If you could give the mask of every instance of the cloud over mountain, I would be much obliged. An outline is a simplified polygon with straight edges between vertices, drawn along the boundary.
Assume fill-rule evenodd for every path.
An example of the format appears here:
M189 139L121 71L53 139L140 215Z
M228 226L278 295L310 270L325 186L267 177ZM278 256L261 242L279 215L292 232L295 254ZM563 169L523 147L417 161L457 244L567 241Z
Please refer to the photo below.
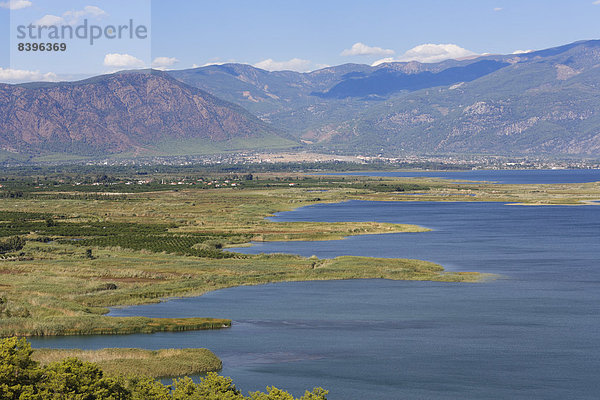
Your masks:
M180 61L177 58L173 57L156 57L152 62L152 67L158 69L168 69L166 68L172 66Z
M263 69L269 71L275 71L288 70L300 72L304 72L309 71L312 64L311 61L303 59L297 58L293 58L286 61L276 61L272 59L267 59L254 64L255 67Z
M129 54L110 53L105 55L103 64L108 67L125 68L141 68L145 67L145 62Z
M449 59L456 59L476 55L478 54L474 52L461 47L455 44L434 44L428 43L414 47L398 57L393 58L391 57L375 61L372 65L374 66L388 62L399 62L416 61L424 63L433 63L443 61Z
M51 72L46 73L42 73L38 71L23 70L15 69L5 69L0 67L0 82L14 82L37 81L57 81L58 79L57 75Z
M360 42L356 42L350 49L346 49L340 53L343 56L354 56L359 55L366 56L370 56L374 55L379 56L389 56L395 54L395 51L390 49L384 49L380 47L372 47Z

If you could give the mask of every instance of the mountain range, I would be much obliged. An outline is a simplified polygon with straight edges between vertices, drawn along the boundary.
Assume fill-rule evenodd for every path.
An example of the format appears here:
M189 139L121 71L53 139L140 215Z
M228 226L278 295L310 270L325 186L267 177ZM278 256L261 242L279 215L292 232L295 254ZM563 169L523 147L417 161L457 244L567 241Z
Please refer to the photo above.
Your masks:
M184 84L161 71L148 71L126 72L100 76L77 82L37 83L18 85L0 85L0 147L5 152L32 154L49 154L91 156L118 154L122 156L152 155L202 154L209 152L251 148L255 146L290 146L296 143L293 139L277 133L275 129L239 106L222 100L204 91Z
M600 155L600 40L588 40L534 52L504 55L489 55L436 63L396 62L377 65L346 64L304 73L289 71L270 72L243 64L214 65L185 70L128 72L100 76L78 82L40 83L13 85L0 84L0 149L13 153L30 154L68 153L89 156L101 154L136 155L198 154L247 149L306 148L344 153L397 155L426 154L565 155L591 157Z

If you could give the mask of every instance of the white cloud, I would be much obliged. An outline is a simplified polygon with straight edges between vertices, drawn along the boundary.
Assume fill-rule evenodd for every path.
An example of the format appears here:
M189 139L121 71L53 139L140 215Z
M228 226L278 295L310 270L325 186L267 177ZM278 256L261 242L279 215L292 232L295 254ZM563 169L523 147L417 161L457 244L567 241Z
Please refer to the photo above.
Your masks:
M211 61L204 64L195 64L195 62L192 66L192 68L197 68L210 66L217 65L223 65L231 62L227 61Z
M503 8L499 7L497 7L493 9L493 11L498 12L503 10Z
M49 14L45 15L34 23L37 25L64 25L62 24L75 25L85 18L101 18L109 15L106 12L98 7L89 5L80 10L75 10L67 11L60 16Z
M209 66L216 65L221 65L231 63L237 63L239 62L234 59L223 60L217 57L213 58L212 58L207 62L203 64L198 64L194 63L191 68L196 68Z
M57 25L61 25L66 23L66 20L62 17L50 14L46 14L48 15L45 15L41 18L39 20L35 21L35 25L46 26Z
M350 49L346 49L341 52L341 56L351 56L362 55L369 56L373 55L382 56L391 55L395 54L394 50L389 49L385 49L378 47L372 47L364 44L360 42L356 42Z
M600 0L597 0L592 3L594 5L600 5Z
M64 14L76 16L74 17L89 16L96 17L96 18L108 16L108 14L103 10L96 6L92 6L88 5L89 6L85 6L83 10L79 11L69 11Z
M177 58L173 57L156 57L152 62L152 67L157 69L161 69L162 70L175 64L180 61Z
M0 81L9 82L39 81L57 81L58 79L57 74L50 72L45 74L38 71L34 71L13 69L5 69L0 66Z
M63 16L67 21L70 25L74 25L78 23L82 19L90 17L93 18L101 18L109 15L103 10L96 6L92 6L88 5L83 8L83 10L68 11L63 14Z
M450 59L455 59L477 55L478 54L454 44L424 44L415 47L407 51L399 57L393 58L390 57L375 61L372 65L374 66L388 62L398 62L417 61L423 63L434 63Z
M270 71L274 71L289 70L300 72L306 72L310 70L311 65L311 61L297 58L293 58L287 61L275 61L272 59L267 59L254 64L255 67Z
M376 66L385 63L397 62L400 60L397 60L392 57L388 57L386 58L380 59L374 62L373 62L371 66Z
M11 10L16 10L26 8L32 6L32 2L27 0L8 0L10 1L0 2L0 7L5 8L7 8Z
M535 50L516 50L511 54L524 54L533 52Z
M104 61L104 65L108 67L125 68L145 68L145 63L141 60L129 54L110 53L105 55Z

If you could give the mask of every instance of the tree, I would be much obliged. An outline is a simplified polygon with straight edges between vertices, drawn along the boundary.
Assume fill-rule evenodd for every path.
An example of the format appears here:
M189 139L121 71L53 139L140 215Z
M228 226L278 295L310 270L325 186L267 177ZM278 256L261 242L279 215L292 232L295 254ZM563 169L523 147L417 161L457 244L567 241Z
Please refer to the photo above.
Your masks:
M188 377L180 379L174 381L174 386L172 394L174 400L244 400L244 397L232 382L231 378L220 376L212 371L206 377L202 378L200 383L196 384Z
M257 392L251 392L249 400L296 400L293 396L287 392L282 390L275 387L267 387L267 393ZM319 387L315 388L311 392L307 391L305 393L299 400L327 400L328 391Z
M38 384L38 389L39 393L37 399L72 400L127 400L131 399L131 395L121 382L112 378L105 377L102 370L95 364L81 361L75 358L69 358L62 361L51 364L45 368L43 377Z
M327 397L328 391L320 387L316 387L318 388L314 388L312 392L306 391L304 395L299 399L301 400L327 400Z
M4 339L0 343L0 398L7 400L32 398L31 396L37 392L36 385L42 376L42 372L37 363L30 358L32 351L30 344L23 338L13 338Z
M129 379L128 384L128 388L131 393L131 400L172 400L170 393L170 388L157 381L154 379L146 377L134 377Z
M274 387L267 387L267 393L258 392L254 392L250 393L250 399L253 400L295 400L293 396L287 392L281 390Z

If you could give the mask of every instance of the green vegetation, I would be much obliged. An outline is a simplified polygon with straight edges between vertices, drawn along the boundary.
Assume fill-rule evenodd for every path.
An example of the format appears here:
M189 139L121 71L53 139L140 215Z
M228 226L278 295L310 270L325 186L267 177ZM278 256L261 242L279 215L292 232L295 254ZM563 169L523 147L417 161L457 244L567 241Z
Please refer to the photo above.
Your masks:
M0 336L23 335L109 334L228 327L230 321L198 318L174 319L127 318L102 316L108 306L147 303L171 296L196 295L226 287L284 281L368 278L411 279L449 281L476 281L482 277L478 274L445 273L440 266L425 261L392 259L372 259L360 257L341 257L330 261L287 255L261 255L242 258L225 258L215 259L136 251L116 248L96 248L93 260L85 257L86 249L73 245L31 242L24 249L25 256L4 263L0 272L1 277L10 276L10 281L3 279L0 289L4 294L6 313L1 314Z
M0 254L13 251L17 251L21 250L24 246L26 242L23 238L18 236L14 236L7 239L3 241L0 241Z
M482 274L445 272L442 267L425 261L350 257L323 260L286 255L244 255L225 251L228 247L242 245L251 241L288 240L333 240L350 235L401 232L412 234L429 230L418 226L369 222L274 222L265 218L275 213L318 203L351 200L370 200L497 201L534 204L575 204L600 198L600 187L597 183L562 185L506 185L450 183L437 179L345 177L308 177L297 174L284 175L239 173L235 175L204 176L203 182L240 182L239 186L204 187L197 185L178 185L168 190L92 193L100 199L78 197L84 184L58 182L58 186L46 185L44 191L32 184L41 177L32 174L19 180L15 175L0 191L23 190L23 197L0 197L0 243L13 243L0 257L0 335L44 335L109 334L168 330L211 329L229 326L230 321L210 318L183 319L117 318L103 316L110 306L150 303L171 296L192 296L227 287L285 281L370 278L472 282L484 279ZM183 181L197 179L192 170L184 176L143 175L161 185L163 180ZM98 180L116 182L128 176L112 176L109 171ZM417 191L421 196L404 196ZM103 187L89 182L89 187Z
M204 318L178 318L110 317L94 315L99 310L90 308L85 308L80 305L74 305L63 299L51 299L51 293L36 296L24 306L22 299L8 300L8 311L0 315L2 317L0 329L0 337L20 336L79 335L150 333L169 331L172 332L194 330L217 329L230 327L231 321L226 319ZM49 297L52 303L47 305L34 304ZM66 316L47 316L50 314L59 312L62 310Z
M221 370L223 364L210 350L201 348L149 350L126 348L110 348L97 350L61 349L35 349L31 357L44 366L70 358L76 358L86 362L92 362L98 365L106 375L112 376L127 375L133 371L137 374L155 378L171 377L202 374Z
M184 235L169 232L170 227L175 229L176 225L158 224L146 224L103 221L99 222L88 221L74 222L65 221L57 222L54 218L37 213L0 212L0 237L12 235L22 235L35 232L39 241L49 241L50 237L61 243L73 243L80 246L93 246L110 247L117 246L137 250L143 249L155 252L163 252L202 257L221 258L234 257L234 254L217 251L220 242L237 243L243 243L251 238L247 235L235 235L224 233L208 234L188 233ZM13 250L22 250L25 240L16 236L0 242L0 254ZM200 244L205 244L201 247L195 247ZM39 220L43 216L45 220Z
M10 338L0 341L0 398L7 400L68 400L72 399L89 400L295 400L289 393L269 386L266 393L255 392L245 397L235 386L230 378L220 376L213 372L209 373L197 384L187 377L174 380L172 385L166 386L145 375L130 376L119 374L115 376L105 371L100 365L73 357L40 365L29 344L25 339ZM326 400L327 391L316 387L312 392L307 392L299 400ZM98 354L111 354L110 350L102 350Z

